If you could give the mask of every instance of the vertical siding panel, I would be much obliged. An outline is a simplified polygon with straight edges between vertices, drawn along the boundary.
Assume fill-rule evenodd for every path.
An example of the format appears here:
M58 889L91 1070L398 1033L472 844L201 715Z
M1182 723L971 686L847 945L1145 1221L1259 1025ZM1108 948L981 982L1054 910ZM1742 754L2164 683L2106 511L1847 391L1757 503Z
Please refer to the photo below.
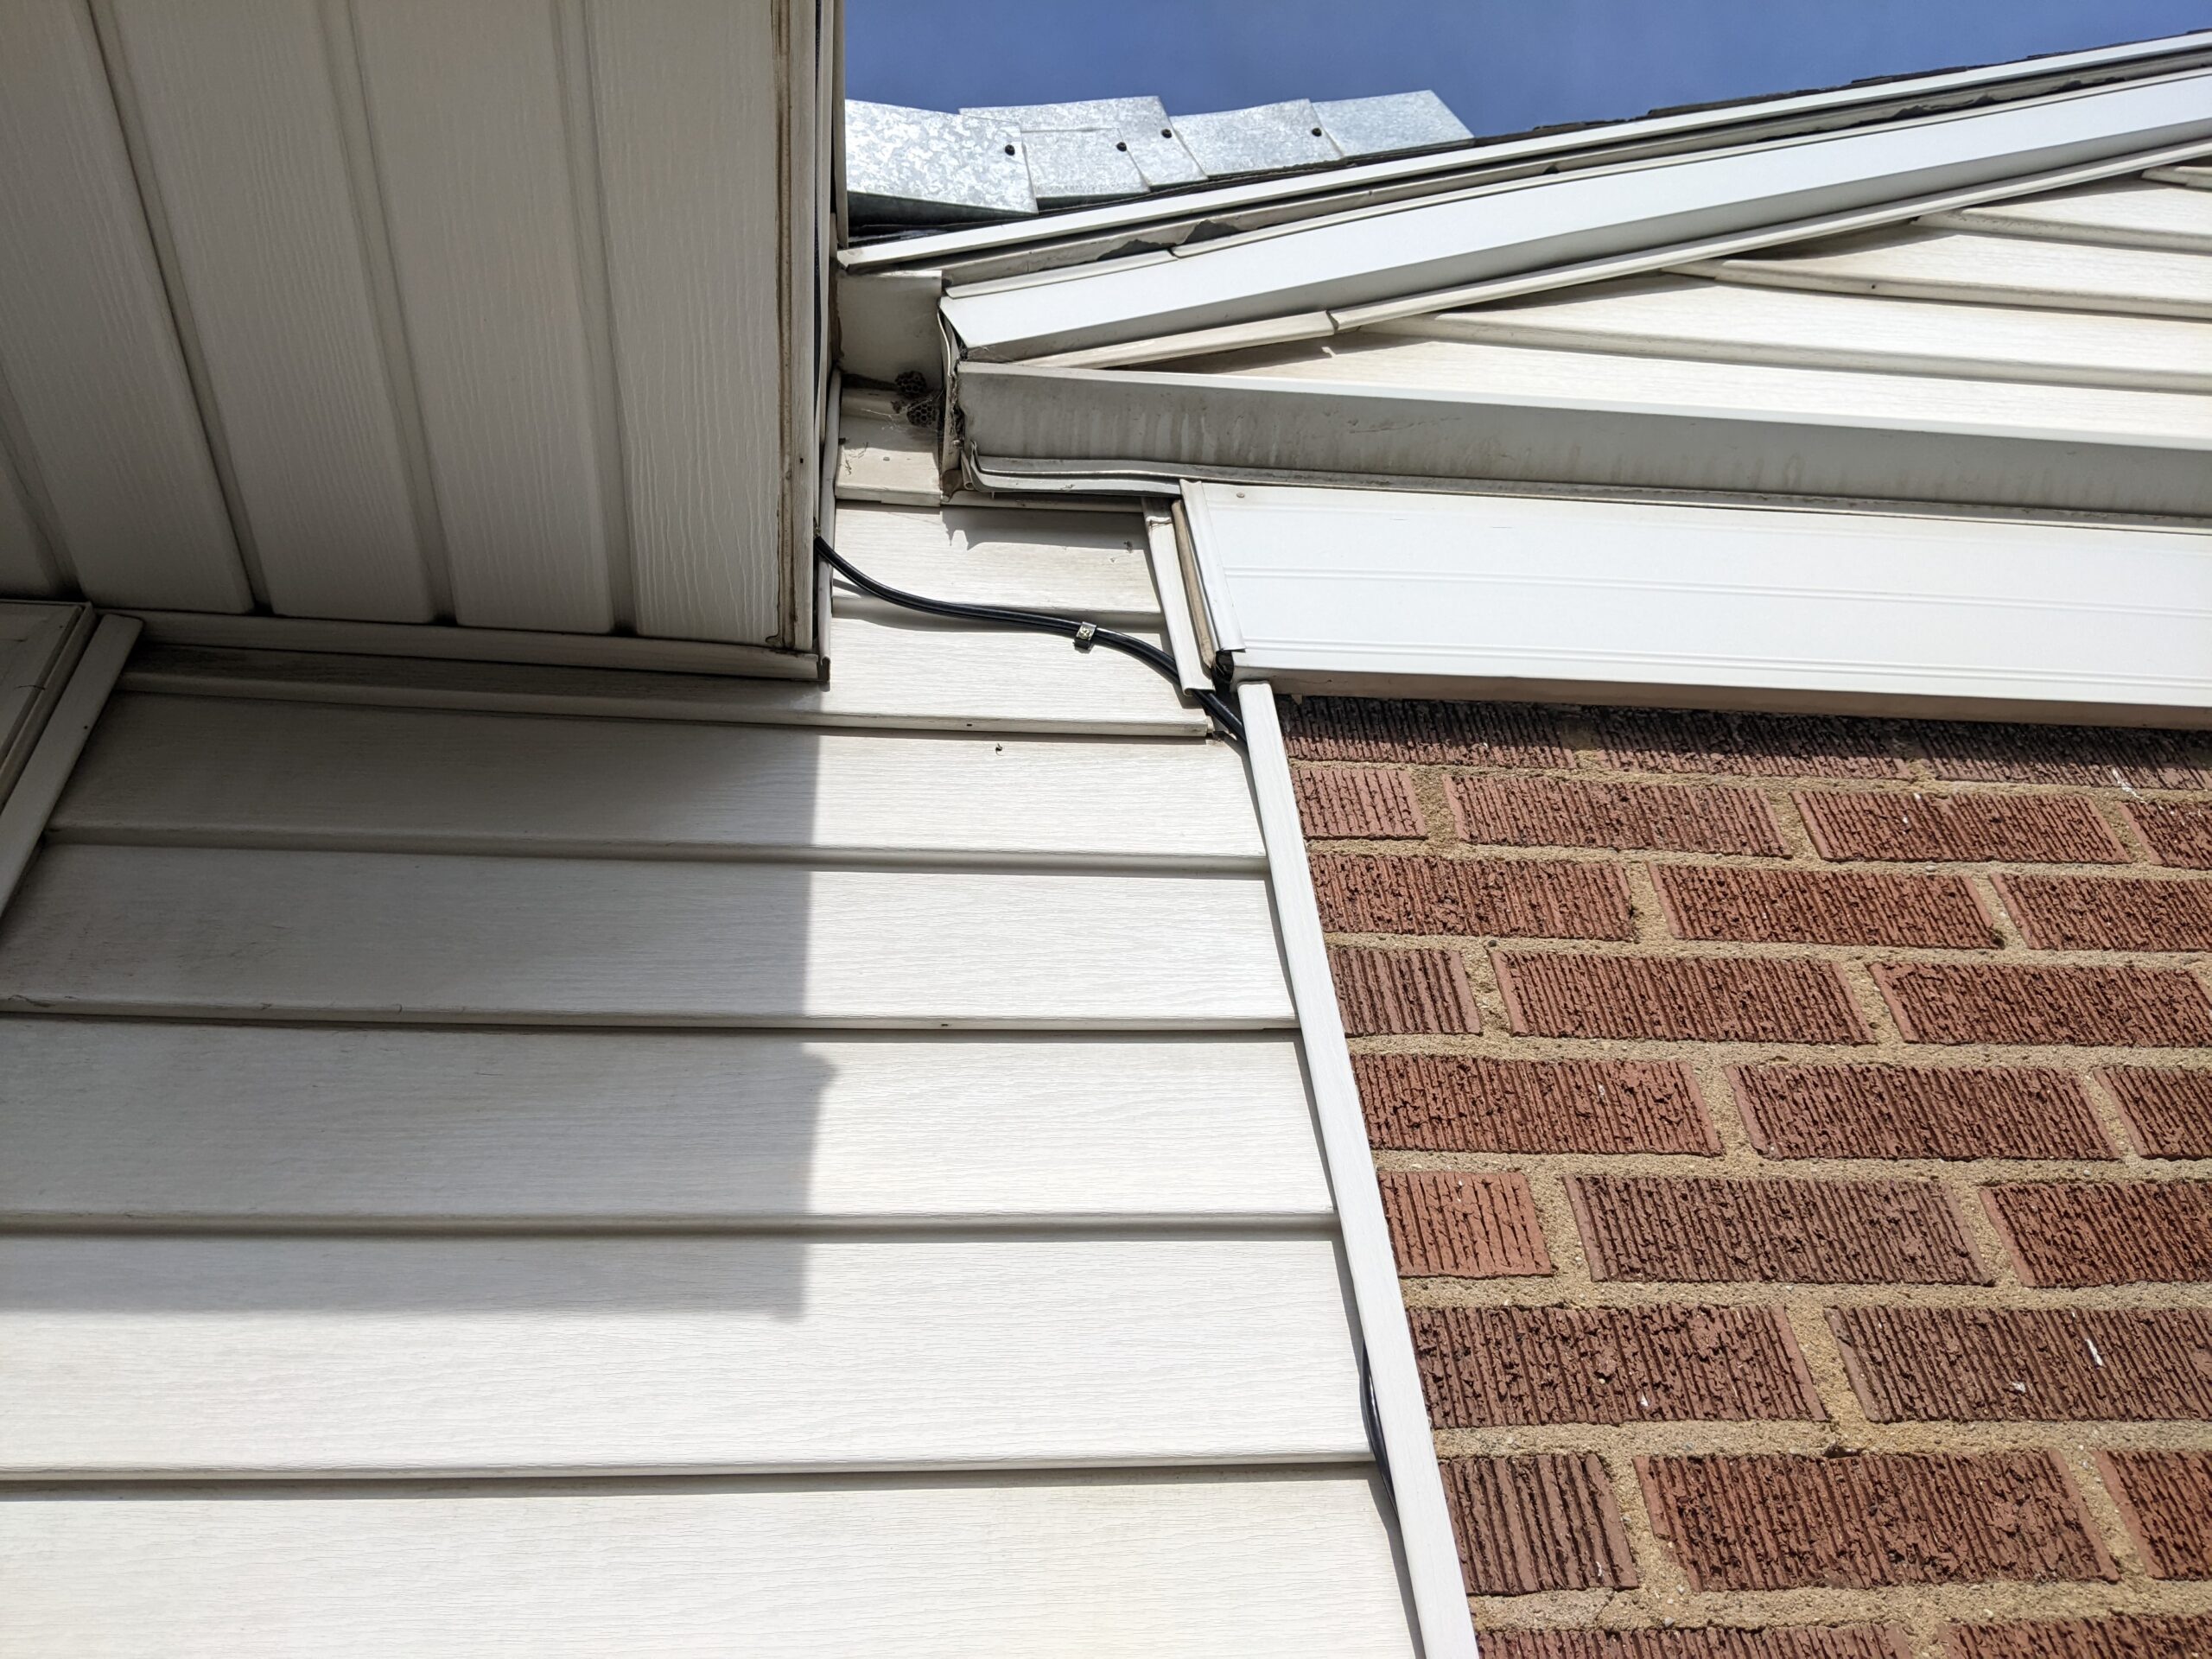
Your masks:
M21 425L26 464L36 467L54 519L50 528L87 596L99 602L235 612L248 608L251 600L189 384L89 16L76 0L11 0L0 9L0 373ZM17 582L15 556L0 552L6 581Z
M548 0L360 0L355 9L366 93L394 258L414 359L459 622L487 626L605 632L612 625L606 518L601 499L587 327L579 287L579 229L571 202L554 10Z
M429 620L435 609L419 542L406 454L375 309L321 17L315 0L117 0L116 16L212 393L274 608L281 613L397 621Z
M763 297L779 292L779 60L761 46L773 33L776 0L594 0L588 16L618 378L630 497L639 629L647 634L770 643L782 623L778 537L782 412L780 315Z

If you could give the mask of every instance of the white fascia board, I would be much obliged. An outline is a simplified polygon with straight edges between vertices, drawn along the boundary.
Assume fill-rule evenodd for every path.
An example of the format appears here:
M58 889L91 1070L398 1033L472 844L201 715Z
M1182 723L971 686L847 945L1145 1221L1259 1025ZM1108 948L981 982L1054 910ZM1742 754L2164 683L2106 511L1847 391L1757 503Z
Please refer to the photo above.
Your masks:
M1224 588L1242 632L1237 675L1289 687L1625 704L1702 706L2212 727L2212 531L1789 507L1191 483L1194 531L1208 540L1203 579Z
M2212 442L2199 421L2167 427L2156 416L2197 414L2196 401L2177 394L2048 387L2012 401L2012 419L1942 417L1936 399L1971 384L1903 375L1831 376L1873 382L1882 399L1793 407L1807 371L1727 365L1742 383L1707 398L1629 397L1243 375L969 364L960 371L960 402L975 469L1014 488L1026 475L1074 466L1089 474L1310 480L1428 480L1813 496L2111 513L2212 517ZM2035 407L2083 390L2080 423L2035 418ZM1769 384L1771 395L1754 404L1746 394Z
M2080 78L2147 75L2165 67L2187 68L2212 47L2212 30L1924 75L1865 82L1820 91L1691 109L1565 130L1482 141L1452 150L1117 203L1027 221L969 227L842 250L840 265L854 271L949 262L1046 241L1126 231L1179 220L1265 209L1287 210L1300 198L1338 199L1373 191L1418 188L1423 179L1445 181L1473 169L1529 164L1628 146L1727 142L1730 130L1822 120L1834 124L1879 119L1902 107L1922 109L1947 99L2032 95Z
M1450 289L1521 274L2001 181L2212 138L2212 70L2028 102L1657 162L1497 185L1452 198L1405 203L1176 248L1170 257L1151 257L950 289L943 313L972 359L1006 361L1320 309L1357 307L1414 292Z

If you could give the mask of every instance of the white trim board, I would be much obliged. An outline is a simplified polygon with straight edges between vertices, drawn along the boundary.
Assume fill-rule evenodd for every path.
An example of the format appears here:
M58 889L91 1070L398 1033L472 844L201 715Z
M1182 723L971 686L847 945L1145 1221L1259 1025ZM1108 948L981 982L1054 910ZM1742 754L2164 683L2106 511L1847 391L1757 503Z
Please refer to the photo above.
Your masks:
M0 804L3 802L30 757L45 723L98 625L90 606L37 601L18 604L0 601Z
M39 845L49 817L138 637L139 628L135 618L105 617L96 626L19 774L0 804L0 911L4 911Z
M1206 581L1219 585L1241 635L1238 672L1314 689L1436 690L1452 696L2212 727L2212 533L2200 530L1630 500L1191 484L1193 531L1207 543Z

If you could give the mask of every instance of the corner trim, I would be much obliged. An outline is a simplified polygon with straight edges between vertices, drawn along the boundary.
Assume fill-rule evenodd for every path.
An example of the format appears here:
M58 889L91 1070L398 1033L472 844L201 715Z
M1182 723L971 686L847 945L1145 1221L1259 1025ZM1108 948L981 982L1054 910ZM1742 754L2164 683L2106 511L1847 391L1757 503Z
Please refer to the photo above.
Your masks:
M1242 684L1237 692L1248 736L1249 767L1266 849L1276 916L1342 1239L1397 1517L1408 1586L1425 1659L1478 1659L1456 1540L1435 1455L1432 1428L1400 1288L1395 1257L1330 969L1272 687L1262 682Z
M0 804L0 911L4 911L35 853L56 805L142 629L137 619L107 614L99 620L12 790Z

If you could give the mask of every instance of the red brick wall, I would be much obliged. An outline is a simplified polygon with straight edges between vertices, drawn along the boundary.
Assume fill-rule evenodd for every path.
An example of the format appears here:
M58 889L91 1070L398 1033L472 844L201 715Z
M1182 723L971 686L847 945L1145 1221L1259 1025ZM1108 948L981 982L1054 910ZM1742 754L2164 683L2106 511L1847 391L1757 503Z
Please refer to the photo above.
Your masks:
M1309 698L1286 721L1314 871L1478 1625L1509 1659L2212 1656L2212 741L2184 734Z

